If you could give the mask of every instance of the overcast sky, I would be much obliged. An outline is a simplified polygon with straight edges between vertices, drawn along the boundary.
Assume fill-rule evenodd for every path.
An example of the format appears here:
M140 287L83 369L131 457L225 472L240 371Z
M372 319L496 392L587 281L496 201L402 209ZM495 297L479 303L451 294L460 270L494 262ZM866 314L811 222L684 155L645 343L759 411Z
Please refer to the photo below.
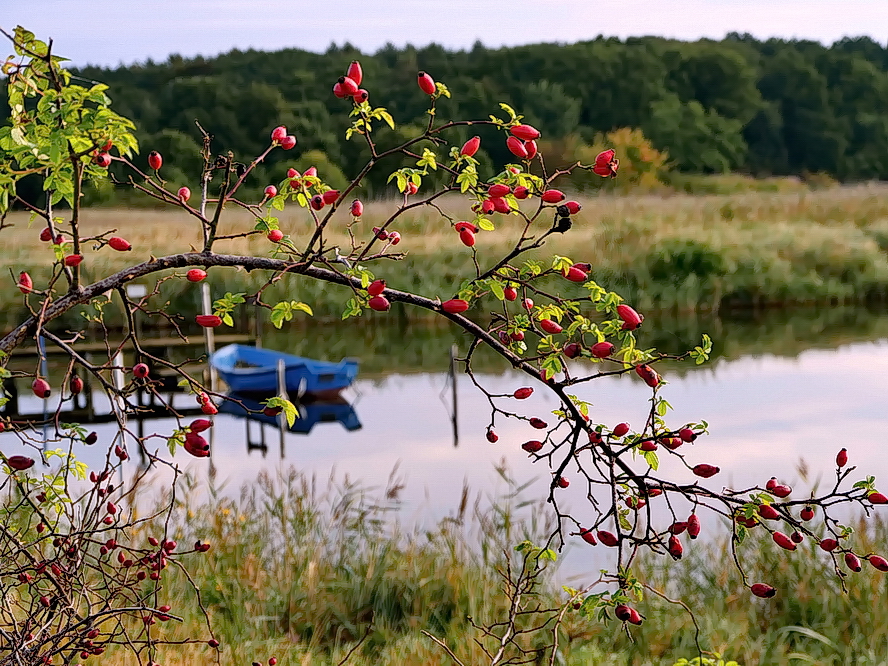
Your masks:
M451 0L433 3L426 0L307 0L0 0L0 26L8 30L19 23L42 37L53 37L57 51L80 65L88 63L108 65L153 59L164 60L170 53L214 55L235 48L273 50L291 46L321 52L330 44L349 42L368 53L387 43L423 45L435 42L451 47L470 47L476 39L491 47L549 41L572 42L603 34L619 36L658 35L692 40L702 36L720 38L730 31L748 32L758 37L808 38L830 43L844 36L869 35L884 45L888 39L888 0L499 0Z

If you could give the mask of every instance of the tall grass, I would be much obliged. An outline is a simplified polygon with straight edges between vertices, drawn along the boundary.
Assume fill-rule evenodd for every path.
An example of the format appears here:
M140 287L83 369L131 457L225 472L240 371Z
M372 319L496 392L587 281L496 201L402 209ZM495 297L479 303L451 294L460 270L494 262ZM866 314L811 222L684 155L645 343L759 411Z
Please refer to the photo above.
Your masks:
M172 531L180 544L199 538L213 543L209 554L194 561L191 572L223 645L222 664L243 664L275 656L284 663L335 664L354 648L350 664L448 664L447 656L420 632L426 629L446 641L467 665L485 663L469 618L481 624L505 618L507 601L498 572L515 543L527 538L539 542L547 530L544 504L529 501L513 483L504 494L474 500L467 489L460 504L446 520L410 526L397 510L398 480L376 489L333 476L327 484L291 470L274 478L264 475L234 498L220 493L186 493ZM702 645L748 666L791 663L846 664L884 664L888 650L888 619L882 611L888 601L884 575L869 568L847 577L845 594L828 555L809 542L790 555L754 531L740 549L750 581L766 581L780 590L773 600L758 600L743 589L725 541L715 538L689 543L683 561L647 558L636 566L636 573L667 596L685 601L695 611ZM697 654L694 625L684 609L650 595L639 606L647 621L629 637L618 624L568 615L560 643L559 664L668 664ZM196 599L171 577L161 596L185 616L182 625L169 629L177 637L203 635L202 616L189 610ZM881 519L857 525L857 552L885 552L888 527ZM171 666L209 659L209 648L191 645L163 656L162 663ZM548 576L539 602L556 605L565 599L556 577ZM720 527L710 523L705 530L714 535Z
M592 277L645 308L688 309L812 302L829 303L883 299L888 293L888 187L874 184L854 187L705 196L640 196L584 198L573 229L552 239L544 249L544 255L560 254L593 264ZM397 248L408 255L396 268L387 262L379 268L391 286L448 298L474 269L470 251L461 245L448 222L426 211L405 213L394 226L405 238ZM81 226L88 235L115 228L133 243L135 252L122 254L106 248L99 254L88 253L82 268L90 279L137 261L198 246L199 230L192 217L168 211L90 209L84 212ZM3 230L3 263L14 270L27 268L37 273L52 260L49 247L35 240L39 229L29 228L26 214L11 215L14 227ZM297 278L269 293L268 297L290 295L311 303L319 316L338 318L348 290ZM497 219L497 233L480 233L477 246L483 259L508 250L520 228L516 219ZM219 270L212 280L216 291L244 291L261 285L262 275ZM372 228L396 210L393 202L371 202L354 230L359 239L368 239ZM298 242L306 239L314 227L303 211L292 206L280 214L282 229ZM196 291L183 281L170 281L162 292L175 310L194 311L197 305ZM262 235L219 243L218 252L267 254L272 246ZM331 245L349 246L346 213L331 226L326 241ZM244 211L231 210L221 233L230 233L251 228L250 218ZM442 206L457 219L470 216L467 202L459 197L443 201ZM581 295L581 287L562 284L564 292ZM15 301L6 301L4 308L20 307ZM542 233L548 220L539 223Z

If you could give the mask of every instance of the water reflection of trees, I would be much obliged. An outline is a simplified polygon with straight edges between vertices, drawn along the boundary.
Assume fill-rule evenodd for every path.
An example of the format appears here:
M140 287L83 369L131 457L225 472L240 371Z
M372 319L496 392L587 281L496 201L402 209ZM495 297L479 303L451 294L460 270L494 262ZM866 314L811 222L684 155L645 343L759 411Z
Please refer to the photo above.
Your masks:
M770 355L793 357L809 349L834 349L844 344L888 338L888 313L879 308L849 307L822 307L818 308L782 309L724 314L649 314L639 335L639 345L677 353L698 345L703 334L707 333L714 339L712 359L734 359L748 355ZM352 320L348 322L317 325L303 330L270 331L262 339L266 346L305 356L335 360L348 356L360 358L362 377L389 373L445 372L449 365L449 349L454 343L464 352L467 342L454 328L446 325L404 321L386 325ZM492 372L506 369L501 359L479 353L476 368ZM679 366L691 369L690 364L684 363Z

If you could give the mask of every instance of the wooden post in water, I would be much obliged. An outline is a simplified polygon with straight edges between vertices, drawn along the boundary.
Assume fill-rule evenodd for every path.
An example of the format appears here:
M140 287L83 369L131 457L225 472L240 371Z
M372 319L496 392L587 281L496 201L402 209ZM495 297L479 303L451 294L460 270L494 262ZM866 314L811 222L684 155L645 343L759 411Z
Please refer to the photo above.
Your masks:
M118 391L122 391L125 387L126 381L124 370L125 358L121 349L115 356L113 361L114 369L112 372L113 382L115 387ZM118 396L115 396L112 408L118 411L121 428L125 427L126 423L125 406L125 401ZM120 447L126 449L125 432L122 428L115 439L120 436ZM139 450L141 464L145 464L145 456L144 447L140 445ZM123 479L123 470L121 464L121 482Z
M453 344L450 349L450 366L449 370L452 395L452 422L454 447L457 447L459 442L458 421L457 381L456 362L458 351L457 345Z
M204 327L204 333L206 354L208 360L207 364L208 366L210 390L215 393L218 389L218 376L213 366L209 362L209 358L216 352L213 327ZM212 307L211 296L209 286L206 282L201 282L202 312L205 316L212 314ZM209 441L211 454L209 464L209 471L211 478L215 475L215 470L212 453L215 448L215 428L211 428L209 432Z
M48 367L46 354L45 339L41 334L37 339L38 346L38 350L40 357L40 371L43 378L48 378ZM49 415L48 399L44 397L43 402L43 450L47 451L48 435L48 413Z
M212 315L211 302L211 298L209 286L206 282L201 283L202 311L204 315ZM208 358L215 352L214 330L210 327L204 327L204 334L206 351ZM217 374L212 366L208 362L210 390L214 392L217 391Z

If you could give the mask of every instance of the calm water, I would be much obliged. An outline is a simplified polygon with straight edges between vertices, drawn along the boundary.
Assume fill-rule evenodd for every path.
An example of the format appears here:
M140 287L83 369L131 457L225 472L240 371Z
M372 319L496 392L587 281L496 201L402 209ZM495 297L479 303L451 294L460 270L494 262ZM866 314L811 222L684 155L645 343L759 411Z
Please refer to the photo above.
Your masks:
M665 333L649 332L642 342L675 352L709 329L717 342L715 360L698 368L688 365L664 367L663 375L670 383L662 392L674 407L671 424L706 419L712 433L696 442L687 459L715 464L726 470L712 480L734 487L749 487L775 475L794 486L798 497L821 479L828 483L834 476L834 453L847 446L851 462L878 479L888 479L888 458L883 451L888 415L888 316L862 310L831 309L732 321L702 320L662 322ZM332 471L382 488L394 469L405 487L401 494L405 517L439 517L455 511L465 482L473 491L493 496L508 489L495 469L503 460L518 483L536 479L525 495L545 495L550 474L540 464L532 465L519 446L537 433L525 423L498 422L499 443L489 444L484 436L489 417L486 402L465 376L457 378L459 446L454 446L447 369L449 344L463 342L447 329L405 331L321 328L317 342L333 357L347 353L363 358L362 378L347 392L363 428L350 433L337 423L319 423L309 435L287 434L281 449L278 429L265 425L267 452L246 450L246 421L222 414L215 419L212 463L180 454L181 463L199 478L211 476L233 493L261 472L289 466L326 478ZM576 392L594 405L592 419L612 425L622 421L641 425L645 419L649 389L632 376L593 381ZM512 372L500 372L493 361L481 359L481 381L494 393L506 393L531 382ZM529 399L514 406L545 419L558 404L541 389ZM265 344L306 354L310 343L289 344L293 336L267 340ZM678 480L692 482L695 477L663 457L662 469ZM583 489L576 484L562 492L567 503L581 508ZM171 419L147 422L146 432L169 433L175 425ZM18 445L6 434L0 440L8 456L18 452ZM80 457L99 463L101 447L85 448ZM799 474L800 463L809 470L806 482ZM396 366L387 371L383 363L393 356ZM254 441L259 435L259 425L250 425ZM106 426L97 426L101 435L111 435ZM405 343L387 357L399 339Z

